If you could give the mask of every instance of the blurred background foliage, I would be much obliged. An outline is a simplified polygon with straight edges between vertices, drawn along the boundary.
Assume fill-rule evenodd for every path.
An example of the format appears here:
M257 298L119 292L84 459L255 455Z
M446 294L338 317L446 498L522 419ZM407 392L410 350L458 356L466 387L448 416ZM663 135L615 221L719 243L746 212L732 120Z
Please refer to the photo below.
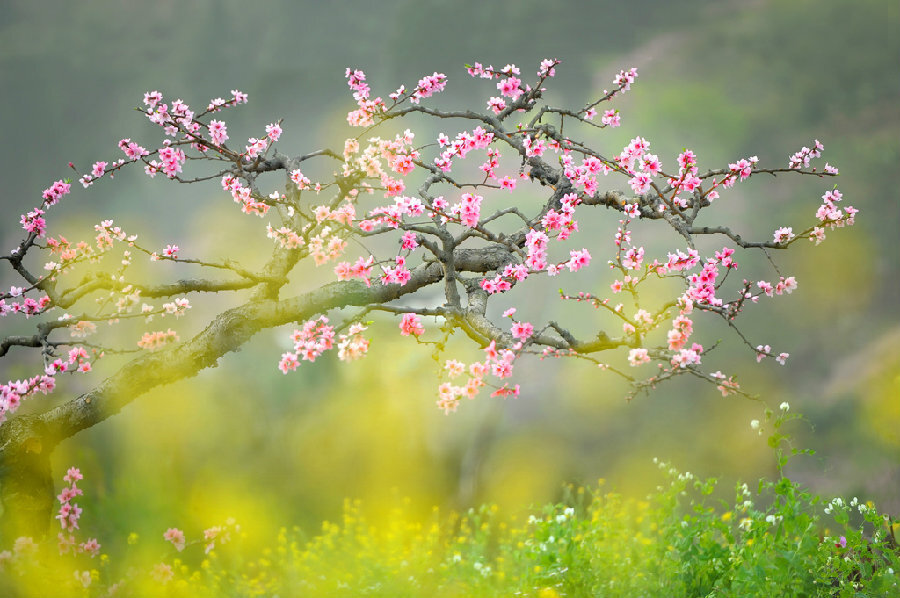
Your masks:
M0 6L0 162L3 248L19 241L18 216L38 203L41 190L64 175L71 160L84 170L95 160L116 158L121 137L157 144L154 128L131 110L150 89L200 105L235 88L250 94L250 104L227 115L233 141L259 133L265 124L284 117L282 151L299 152L340 145L349 132L343 117L353 105L342 76L345 66L365 69L376 92L383 95L436 70L451 78L437 104L480 107L491 90L464 75L463 63L517 64L529 74L545 56L563 60L548 96L555 105L580 106L603 91L619 68L638 67L640 76L631 93L617 101L624 125L592 139L610 154L640 134L669 166L683 146L696 151L704 168L757 154L764 166L786 166L788 155L817 138L825 144L824 159L840 168L839 189L861 213L853 229L833 231L822 247L802 246L778 258L783 273L798 277L799 291L749 309L742 319L752 340L792 354L787 367L756 359L722 327L704 340L727 339L711 360L772 406L786 400L810 421L797 444L818 450L817 457L792 462L792 473L823 493L859 494L900 515L900 268L897 166L900 155L900 5L890 0L547 2L406 1L368 2L108 1L1 1ZM693 381L679 381L629 403L618 379L579 363L535 363L517 368L524 394L517 401L480 398L447 418L434 407L438 371L429 349L398 335L395 320L376 322L370 354L363 362L343 365L330 356L283 377L275 367L290 330L267 331L196 378L151 392L111 419L63 443L54 454L57 473L74 464L85 472L89 499L84 523L112 546L133 531L154 538L175 524L194 532L234 516L262 534L292 522L312 529L339 514L344 497L361 498L376 515L404 495L427 514L433 504L459 509L489 500L514 509L555 499L564 482L588 483L603 477L624 494L639 495L656 483L651 457L658 456L701 475L757 477L774 471L771 454L747 423L761 416L762 404L719 394ZM267 240L252 239L233 256L221 245L226 232L259 234L258 221L247 226L215 185L178 187L133 171L71 196L51 213L50 227L81 239L100 218L113 218L153 247L176 241L191 254L236 257L248 266L262 261ZM742 184L717 206L716 219L766 239L778 225L805 226L827 183L796 176ZM581 228L598 227L599 261L616 221L605 212ZM774 277L763 262L744 257L739 275ZM659 251L681 245L648 227L645 242ZM589 307L566 305L562 319L598 321ZM217 305L214 297L188 314L198 328ZM31 369L23 354L3 366L12 378ZM528 313L561 309L550 290ZM460 344L441 357L475 358L473 347ZM68 382L57 401L85 389L87 380ZM428 124L416 129L420 142L439 131Z

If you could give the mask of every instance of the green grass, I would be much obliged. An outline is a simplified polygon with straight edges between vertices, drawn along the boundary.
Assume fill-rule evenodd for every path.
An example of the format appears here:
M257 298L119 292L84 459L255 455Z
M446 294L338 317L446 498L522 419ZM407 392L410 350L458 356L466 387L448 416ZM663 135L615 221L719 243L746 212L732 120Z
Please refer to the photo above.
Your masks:
M340 521L323 523L320 532L307 536L299 528L281 530L266 547L253 547L238 524L230 520L222 527L214 548L206 553L204 539L190 540L182 553L160 538L129 538L126 551L116 555L59 554L55 542L37 545L24 540L0 556L0 596L21 596L290 597L388 596L392 597L519 596L545 598L568 596L643 597L752 597L813 596L868 597L900 595L900 554L896 539L897 524L857 498L823 500L782 474L789 457L802 451L782 448L790 442L778 432L783 422L798 417L769 412L765 426L774 430L769 440L776 453L779 477L754 484L737 483L731 497L712 479L701 480L659 461L660 486L642 501L606 491L602 481L592 489L568 488L564 502L549 504L523 520L489 505L460 514L433 511L429 518L416 517L409 500L399 500L387 516L368 518L360 501L346 501Z

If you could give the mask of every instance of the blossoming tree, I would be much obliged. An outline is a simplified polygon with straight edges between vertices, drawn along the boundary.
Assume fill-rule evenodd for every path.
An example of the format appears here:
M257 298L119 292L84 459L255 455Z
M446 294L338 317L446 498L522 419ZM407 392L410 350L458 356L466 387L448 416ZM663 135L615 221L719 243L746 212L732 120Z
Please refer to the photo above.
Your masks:
M819 142L798 151L782 167L763 167L754 156L703 169L690 149L668 158L652 154L647 140L637 136L616 155L600 152L581 139L595 130L620 126L620 114L610 103L631 88L637 70L621 71L599 99L576 109L557 108L544 102L543 93L560 62L545 59L530 79L516 67L467 66L469 76L487 80L486 107L448 111L429 107L427 99L446 88L447 76L435 73L383 97L374 97L363 71L347 69L346 77L357 106L346 119L359 132L340 147L287 156L275 149L283 131L278 121L260 129L260 137L233 144L223 114L249 99L237 89L199 109L146 92L141 110L163 135L158 147L150 150L127 138L119 141L120 158L96 162L74 182L60 179L43 192L43 201L20 217L25 239L1 257L16 280L0 294L0 316L27 320L31 333L0 335L0 357L25 348L35 348L32 377L0 383L0 494L7 514L33 529L45 529L54 503L48 455L59 442L110 417L136 397L157 386L198 374L263 329L295 323L291 350L271 360L285 375L332 350L342 362L362 358L368 350L367 318L376 311L397 319L401 335L433 335L439 348L458 331L483 350L483 358L469 363L446 357L446 380L435 382L438 409L453 413L465 397L519 395L514 368L521 358L574 357L629 380L634 395L686 373L708 382L724 395L743 392L734 377L703 367L707 351L693 334L706 318L722 318L759 360L770 355L783 364L788 355L751 342L735 323L747 305L795 290L798 282L775 269L772 280L740 280L733 272L743 251L770 254L803 242L821 243L829 229L853 224L856 209L840 206L841 192L829 187L800 228L773 223L773 236L752 241L730 224L695 225L701 212L711 212L732 187L760 174L837 175L835 167L813 165L823 148ZM79 184L86 188L134 166L181 184L214 180L237 207L273 244L264 266L254 270L192 254L175 244L145 243L142 234L104 219L84 240L71 241L53 231L53 208ZM613 274L601 288L560 290L559 301L578 301L609 313L611 328L570 330L553 320L531 322L516 318L516 309L489 309L493 299L525 289L528 279L557 276L565 288L568 274L598 264ZM60 376L87 376L100 358L117 362L117 370L87 391L40 413L14 415L23 400L53 392ZM235 294L233 304L208 320L198 333L182 338L173 319L190 314L193 293ZM655 256L631 232L638 218L673 230L681 243ZM579 215L602 207L619 222L614 238L592 239L579 231ZM415 115L453 128L421 143L411 131L376 137L398 118L404 125ZM137 259L152 267L170 261L197 268L197 277L159 282L140 275ZM309 262L328 269L333 281L295 293L289 277ZM127 347L104 338L97 324L129 322L144 325ZM645 285L668 278L676 289L664 302L641 293ZM309 160L330 161L334 174L316 182L303 173ZM720 248L706 255L697 247L699 237L715 238ZM424 317L439 328L426 334ZM186 168L199 162L208 172Z

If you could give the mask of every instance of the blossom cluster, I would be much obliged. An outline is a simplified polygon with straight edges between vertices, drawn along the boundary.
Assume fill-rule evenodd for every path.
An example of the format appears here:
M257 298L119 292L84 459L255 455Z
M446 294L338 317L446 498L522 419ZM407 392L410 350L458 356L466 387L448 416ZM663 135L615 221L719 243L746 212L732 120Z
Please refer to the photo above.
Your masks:
M474 399L486 384L485 378L489 375L501 380L512 376L514 363L517 357L516 351L522 348L524 342L520 340L510 349L498 349L494 340L484 349L485 360L472 363L467 366L457 360L447 360L444 368L451 380L467 372L469 377L464 385L455 385L450 382L439 384L437 406L447 414L456 411L462 398ZM521 386L505 384L492 393L491 397L518 397ZM533 331L529 332L528 326L520 325L513 328L518 337L527 339Z
M77 487L77 482L84 478L79 469L71 466L64 477L64 481L69 485L64 487L57 497L60 505L56 518L59 522L62 530L58 535L59 554L65 554L71 551L85 553L93 557L99 555L100 545L96 539L92 538L78 545L74 532L79 529L78 522L83 511L73 500L78 496L83 494L82 490Z
M329 324L329 319L323 315L316 319L306 321L301 328L295 329L291 336L294 351L283 353L278 368L285 374L296 369L302 361L313 362L326 351L334 348L336 332L334 327ZM349 326L348 334L342 334L337 337L338 353L339 359L343 361L352 361L363 357L368 349L369 341L363 337L362 332L368 328L361 323L355 323Z
M636 136L609 159L564 135L554 119L599 128L621 126L620 112L600 104L631 89L638 70L621 70L599 100L573 111L544 106L531 117L518 118L533 110L560 61L546 58L537 67L538 80L529 84L518 66L467 66L469 74L489 81L489 113L447 112L421 104L446 88L447 76L438 72L422 77L410 91L403 86L385 100L374 95L362 70L346 69L345 76L357 106L346 116L350 125L368 127L413 113L464 123L458 132L441 132L434 143L419 145L409 128L390 137L346 138L342 156L328 149L287 161L273 150L284 133L280 122L271 122L246 142L235 142L221 110L247 102L247 95L233 89L228 99L214 98L202 109L148 90L141 112L165 134L161 144L145 147L127 137L119 140L119 158L96 161L80 180L85 187L132 164L142 164L149 177L160 173L179 182L197 182L209 177L185 178L189 159L205 159L228 165L214 177L245 214L269 217L266 236L295 258L332 266L337 281L361 280L370 288L376 275L382 285L396 285L399 298L437 270L428 265L436 261L452 268L447 255L486 250L505 255L487 269L462 268L458 283L481 297L504 293L530 276L577 272L590 266L594 258L588 249L557 245L580 233L578 219L587 206L603 206L622 214L614 239L612 294L624 293L634 298L634 310L587 292L566 294L607 310L623 333L607 341L583 342L552 324L547 337L528 323L516 322L509 333L497 334L482 370L504 380L525 344L540 343L594 352L626 346L631 367L657 361L661 373L647 384L687 371L698 374L704 349L693 332L698 311L733 320L745 306L762 298L791 293L798 286L795 277L779 275L779 281L745 280L730 298L725 283L736 266L735 247L783 249L804 237L820 244L828 230L853 224L857 209L842 204L843 194L835 187L823 195L812 227L778 226L769 241L749 243L725 226L694 228L694 218L725 190L760 173L778 174L790 171L821 177L838 174L828 163L822 172L810 166L825 148L819 141L790 156L788 168L762 169L756 156L734 159L726 167L701 174L698 157L690 148L680 152L669 170L644 137ZM19 314L30 317L67 304L49 285L78 264L98 262L119 244L126 244L114 272L88 284L108 292L96 314L60 317L72 340L96 334L98 321L185 314L191 306L187 299L168 296L160 308L141 303L148 286L124 277L135 253L146 252L151 260L229 269L252 283L260 280L236 267L180 257L181 245L173 242L147 250L110 219L95 226L94 242L70 242L64 237L48 236L48 210L72 190L69 181L59 179L43 192L43 202L19 218L27 239L8 258L35 245L53 256L45 265L45 277L0 294L0 315ZM352 324L345 335L329 324L324 310L294 333L292 351L283 354L278 367L285 373L337 346L341 360L358 359L368 351L362 324ZM91 354L74 344L68 359L46 360L47 376L4 385L0 414L14 410L23 396L52 387L55 373L91 370ZM641 244L632 242L629 224L640 217L669 223L687 242L687 248L672 248L656 260ZM532 180L555 192L538 211L526 214L526 201L488 211L495 193L518 192ZM352 238L363 239L394 232L399 251L382 258L366 246L361 256L346 256ZM649 307L638 289L649 279L672 279L684 286L660 307ZM314 182L297 165L314 156L329 156L341 163L332 182ZM147 330L136 344L152 351L178 341L177 332ZM709 255L693 239L698 234L723 235L735 243ZM419 314L460 314L458 291L447 287L446 303ZM400 324L401 334L419 337L425 330L416 314L406 313ZM284 188L262 190L266 172L284 170ZM731 378L719 373L702 375L725 392L737 388ZM462 392L452 385L442 391L442 408L449 412ZM601 191L601 182L612 174L631 192ZM787 355L756 344L758 360L770 355L783 364ZM361 205L365 195L384 194L382 205ZM661 325L665 330L655 345L647 338ZM427 181L413 193L413 175ZM480 166L462 161L477 154ZM333 191L327 199L316 200L323 190ZM505 385L499 394L515 394Z

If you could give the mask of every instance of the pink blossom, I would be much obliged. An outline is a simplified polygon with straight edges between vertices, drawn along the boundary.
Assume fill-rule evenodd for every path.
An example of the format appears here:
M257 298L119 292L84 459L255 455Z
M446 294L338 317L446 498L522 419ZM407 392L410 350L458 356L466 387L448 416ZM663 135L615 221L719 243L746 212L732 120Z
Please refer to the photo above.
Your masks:
M636 247L631 247L626 251L625 255L622 259L622 266L627 269L638 269L641 267L644 257L644 248L642 247L634 248Z
M691 349L680 349L671 359L671 364L676 367L680 368L684 368L690 365L697 365L701 363L701 359L699 353L693 348Z
M603 117L601 119L601 123L606 126L613 128L619 127L621 123L621 119L618 110L611 110L605 110Z
M764 346L759 344L756 348L757 356L756 354L756 359L758 363L762 361L763 358L770 354L771 350L771 346L767 345Z
M282 133L282 129L280 125L276 123L273 123L266 126L265 129L268 137L273 143L278 141Z
M512 336L523 341L527 340L534 332L533 325L527 322L514 322L511 327Z
M36 209L20 217L20 222L24 230L30 233L34 234L38 237L43 237L46 232L46 221L43 217L45 212L40 209Z
M497 88L503 96L508 97L515 101L520 97L523 92L521 88L522 81L516 77L510 76L497 83Z
M51 206L58 202L63 196L69 194L72 185L62 180L59 180L55 182L48 188L43 191L42 197L45 201L46 205Z
M752 173L753 164L750 160L742 159L737 162L729 164L730 170L739 174L740 180L742 181L749 177Z
M491 110L496 114L500 113L506 108L506 104L504 98L496 97L490 97L487 103L487 107Z
M210 140L216 145L222 146L229 138L226 125L223 121L215 120L211 120L208 126L208 130L210 135Z
M67 472L63 479L68 483L74 484L83 479L83 476L79 469L74 467L70 467Z
M491 395L492 398L497 397L501 397L505 398L509 396L518 397L520 393L520 385L518 384L511 388L505 383L504 386L493 393Z
M774 234L774 243L786 243L794 238L791 227L783 227L776 230Z
M412 250L416 249L419 245L416 239L416 233L409 231L403 234L401 245L403 249Z
M826 203L836 203L842 201L842 193L837 189L826 191L822 198Z
M127 157L133 161L136 161L144 156L149 155L149 152L144 148L136 143L133 142L129 139L122 139L118 144L119 148L125 153Z
M506 361L499 361L491 364L491 373L496 377L501 379L509 377L512 375L513 368L512 364Z
M621 87L622 91L629 91L631 83L633 83L637 76L637 68L632 68L627 71L623 70L614 78L614 84Z
M580 250L570 250L570 259L566 265L571 272L574 272L590 264L591 256L587 249L582 249Z
M400 324L401 334L405 336L413 335L417 337L423 334L425 330L419 318L419 316L413 313L404 313Z
M551 77L555 76L555 67L560 61L553 59L545 59L540 62L540 67L537 73L539 77Z
M457 377L463 373L466 365L456 360L447 360L445 363L444 369L448 371L448 375L451 379Z
M101 547L96 538L91 538L85 542L80 545L81 551L90 554L92 558L98 555Z
M418 81L416 89L410 98L411 103L418 104L421 99L429 97L436 93L443 91L446 85L447 79L446 75L435 72L432 75L424 77Z
M630 366L637 366L650 361L648 350L643 348L636 348L629 351L628 359Z
M166 541L171 542L176 549L180 552L185 548L185 537L184 532L176 528L168 528L163 536Z
M109 163L102 161L98 161L93 164L91 174L95 177L100 177L104 174L106 167Z
M647 192L650 188L652 180L649 175L641 173L636 175L630 179L629 183L636 195L641 195Z
M158 103L162 101L163 97L161 93L157 91L150 92L145 92L143 101L145 105L147 105L150 110L154 109Z
M310 179L303 175L303 173L298 169L294 169L296 170L291 171L290 176L291 180L297 185L298 189L303 190L309 188L311 182Z

